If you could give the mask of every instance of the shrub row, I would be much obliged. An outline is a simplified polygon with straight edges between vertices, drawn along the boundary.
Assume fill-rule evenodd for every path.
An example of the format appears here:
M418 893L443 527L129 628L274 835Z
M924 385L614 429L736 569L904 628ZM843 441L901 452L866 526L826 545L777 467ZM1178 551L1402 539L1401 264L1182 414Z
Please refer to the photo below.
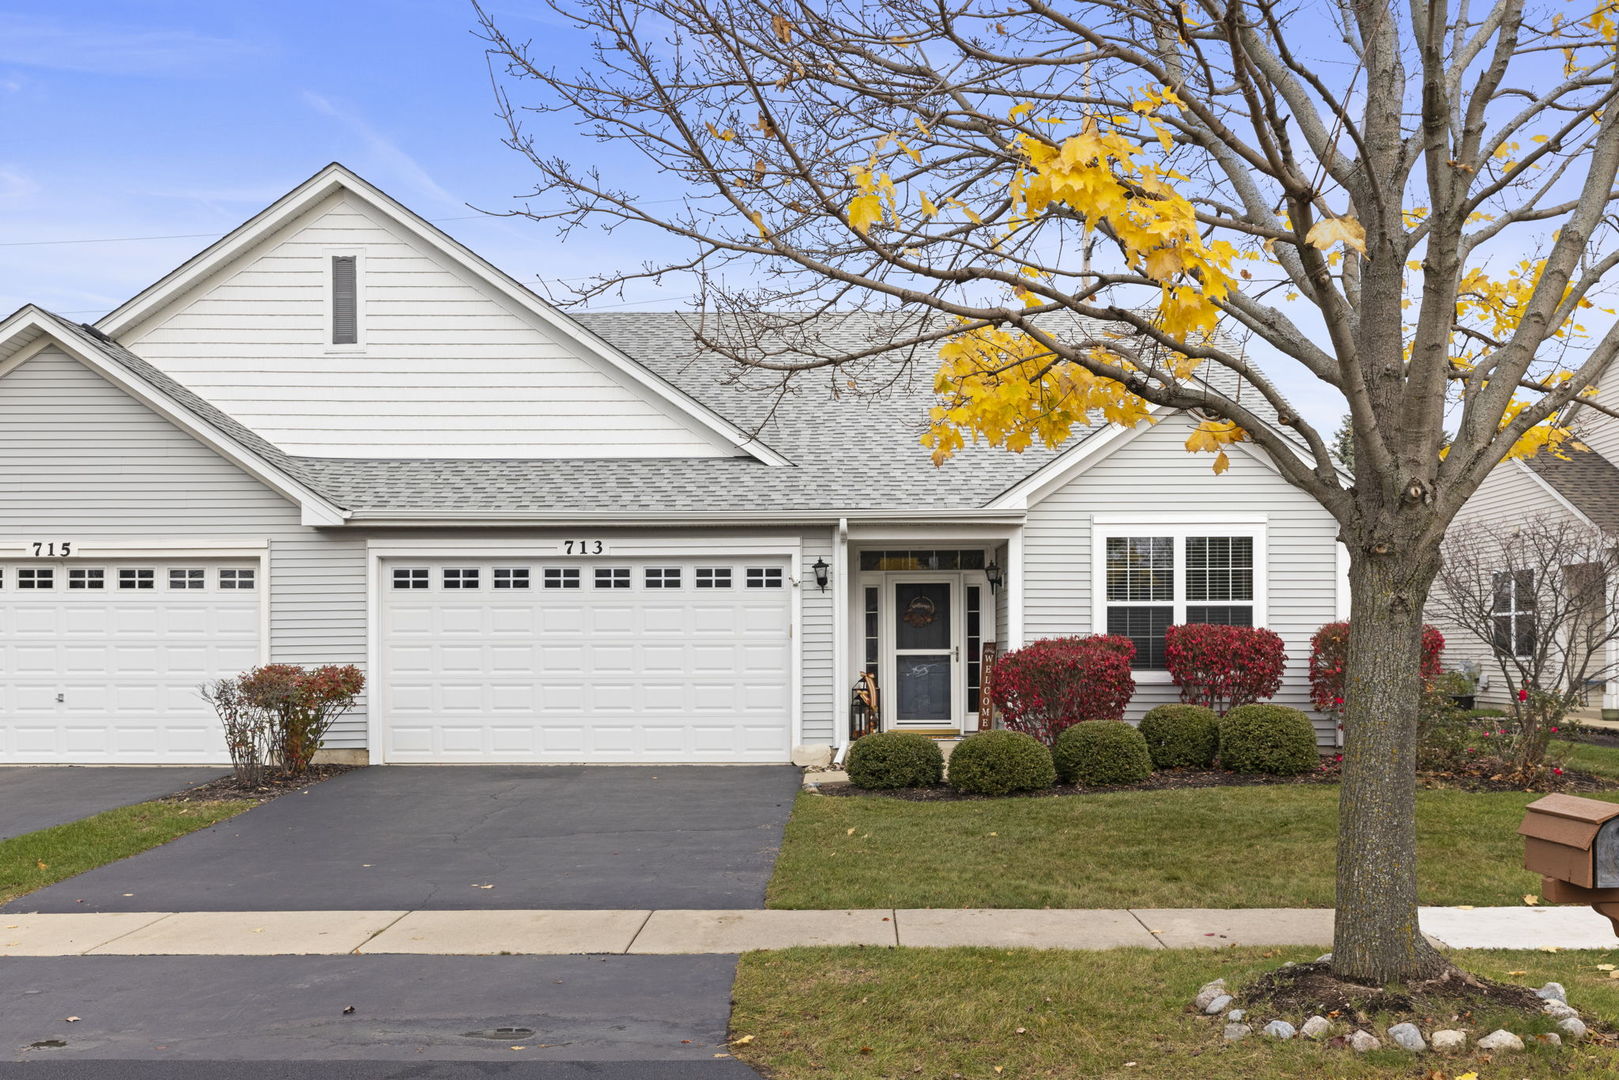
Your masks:
M1006 730L983 732L968 737L955 747L948 769L949 784L962 793L1001 796L1042 789L1056 782L1093 786L1141 783L1156 769L1209 767L1217 758L1223 768L1238 772L1296 775L1315 769L1318 761L1313 725L1302 712L1278 705L1242 705L1218 719L1207 707L1170 704L1154 708L1137 727L1120 720L1095 720L1067 726L1050 749L1028 733ZM915 733L891 732L863 736L851 745L846 770L855 787L877 790L937 785L944 774L943 755L935 741Z

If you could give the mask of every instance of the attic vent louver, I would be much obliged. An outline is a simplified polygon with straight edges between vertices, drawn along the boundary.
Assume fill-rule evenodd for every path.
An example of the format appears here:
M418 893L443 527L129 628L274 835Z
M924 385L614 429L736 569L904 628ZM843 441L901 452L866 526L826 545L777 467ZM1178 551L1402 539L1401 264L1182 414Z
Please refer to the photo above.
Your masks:
M332 343L337 345L354 344L358 343L357 320L357 295L356 256L333 256L332 264Z

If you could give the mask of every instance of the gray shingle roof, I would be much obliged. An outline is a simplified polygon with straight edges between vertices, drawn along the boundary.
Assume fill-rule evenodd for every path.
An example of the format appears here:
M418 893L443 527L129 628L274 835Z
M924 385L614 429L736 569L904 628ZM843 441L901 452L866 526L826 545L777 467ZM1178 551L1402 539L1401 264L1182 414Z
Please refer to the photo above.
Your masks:
M1530 468L1599 527L1605 531L1619 533L1619 468L1594 451L1573 449L1568 451L1566 459L1542 452L1526 460Z
M288 455L126 349L83 327L59 320L71 332L208 423L340 507L359 512L648 513L702 511L940 510L982 508L1005 490L1106 427L1081 429L1059 451L1034 446L1020 454L970 444L938 468L919 441L935 398L930 384L936 359L932 345L920 347L916 356L887 353L852 367L799 373L783 387L778 375L739 366L697 343L692 317L679 313L584 313L575 316L584 326L693 398L749 432L795 464L772 467L746 457L679 459L354 459ZM807 354L841 354L879 345L894 328L872 315L817 316L811 339L769 339L759 344L776 359L802 363Z

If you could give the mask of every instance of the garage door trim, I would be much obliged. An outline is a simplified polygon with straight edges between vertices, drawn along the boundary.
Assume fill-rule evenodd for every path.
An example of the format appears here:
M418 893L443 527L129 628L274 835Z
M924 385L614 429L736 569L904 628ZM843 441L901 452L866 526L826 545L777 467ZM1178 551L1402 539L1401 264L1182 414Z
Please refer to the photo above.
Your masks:
M449 539L431 541L367 540L367 668L380 678L383 671L382 610L385 581L384 561L408 559L496 559L520 555L529 558L588 563L601 560L660 557L685 558L712 556L785 558L788 562L790 747L802 746L802 541L782 538L753 538L729 536L625 539L584 529L562 536L467 542ZM372 764L388 764L386 734L388 722L385 688L379 687L370 696L367 739ZM581 553L577 546L584 543L590 550ZM566 549L570 541L576 546L572 553Z

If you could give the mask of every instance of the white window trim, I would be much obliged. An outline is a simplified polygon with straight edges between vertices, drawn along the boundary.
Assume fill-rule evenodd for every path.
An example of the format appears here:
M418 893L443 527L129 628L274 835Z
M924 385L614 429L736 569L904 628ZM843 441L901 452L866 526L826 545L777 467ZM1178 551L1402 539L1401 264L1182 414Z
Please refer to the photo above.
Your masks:
M1254 576L1253 623L1255 627L1268 627L1268 523L1264 517L1244 516L1223 517L1146 514L1135 517L1096 514L1092 523L1092 559L1091 566L1092 600L1091 625L1093 634L1106 633L1108 603L1106 595L1106 545L1109 538L1133 536L1171 537L1174 544L1174 593L1172 625L1184 623L1187 604L1185 593L1185 545L1187 537L1206 536L1250 537L1253 541ZM1168 671L1138 668L1133 671L1135 682L1142 684L1172 684Z
M1518 570L1496 571L1492 578L1492 600L1491 621L1492 637L1491 648L1492 656L1505 655L1511 659L1525 659L1534 656L1534 647L1538 645L1538 640L1532 643L1531 652L1521 653L1517 651L1520 620L1526 617L1530 620L1532 635L1538 635L1539 629L1535 622L1536 608L1521 608L1519 590L1517 584L1517 575L1524 572L1530 575L1529 591L1533 599L1536 594L1535 570ZM1493 639L1495 620L1503 616L1510 618L1510 649L1503 651L1495 645ZM1496 578L1507 577L1511 580L1510 600L1507 611L1498 610L1495 599L1499 594Z
M323 290L322 301L324 308L323 352L328 355L352 355L365 353L367 340L365 311L366 286L364 249L348 247L328 247L323 250ZM355 261L356 310L355 317L355 342L350 344L335 344L335 285L332 260L339 257L353 257Z

